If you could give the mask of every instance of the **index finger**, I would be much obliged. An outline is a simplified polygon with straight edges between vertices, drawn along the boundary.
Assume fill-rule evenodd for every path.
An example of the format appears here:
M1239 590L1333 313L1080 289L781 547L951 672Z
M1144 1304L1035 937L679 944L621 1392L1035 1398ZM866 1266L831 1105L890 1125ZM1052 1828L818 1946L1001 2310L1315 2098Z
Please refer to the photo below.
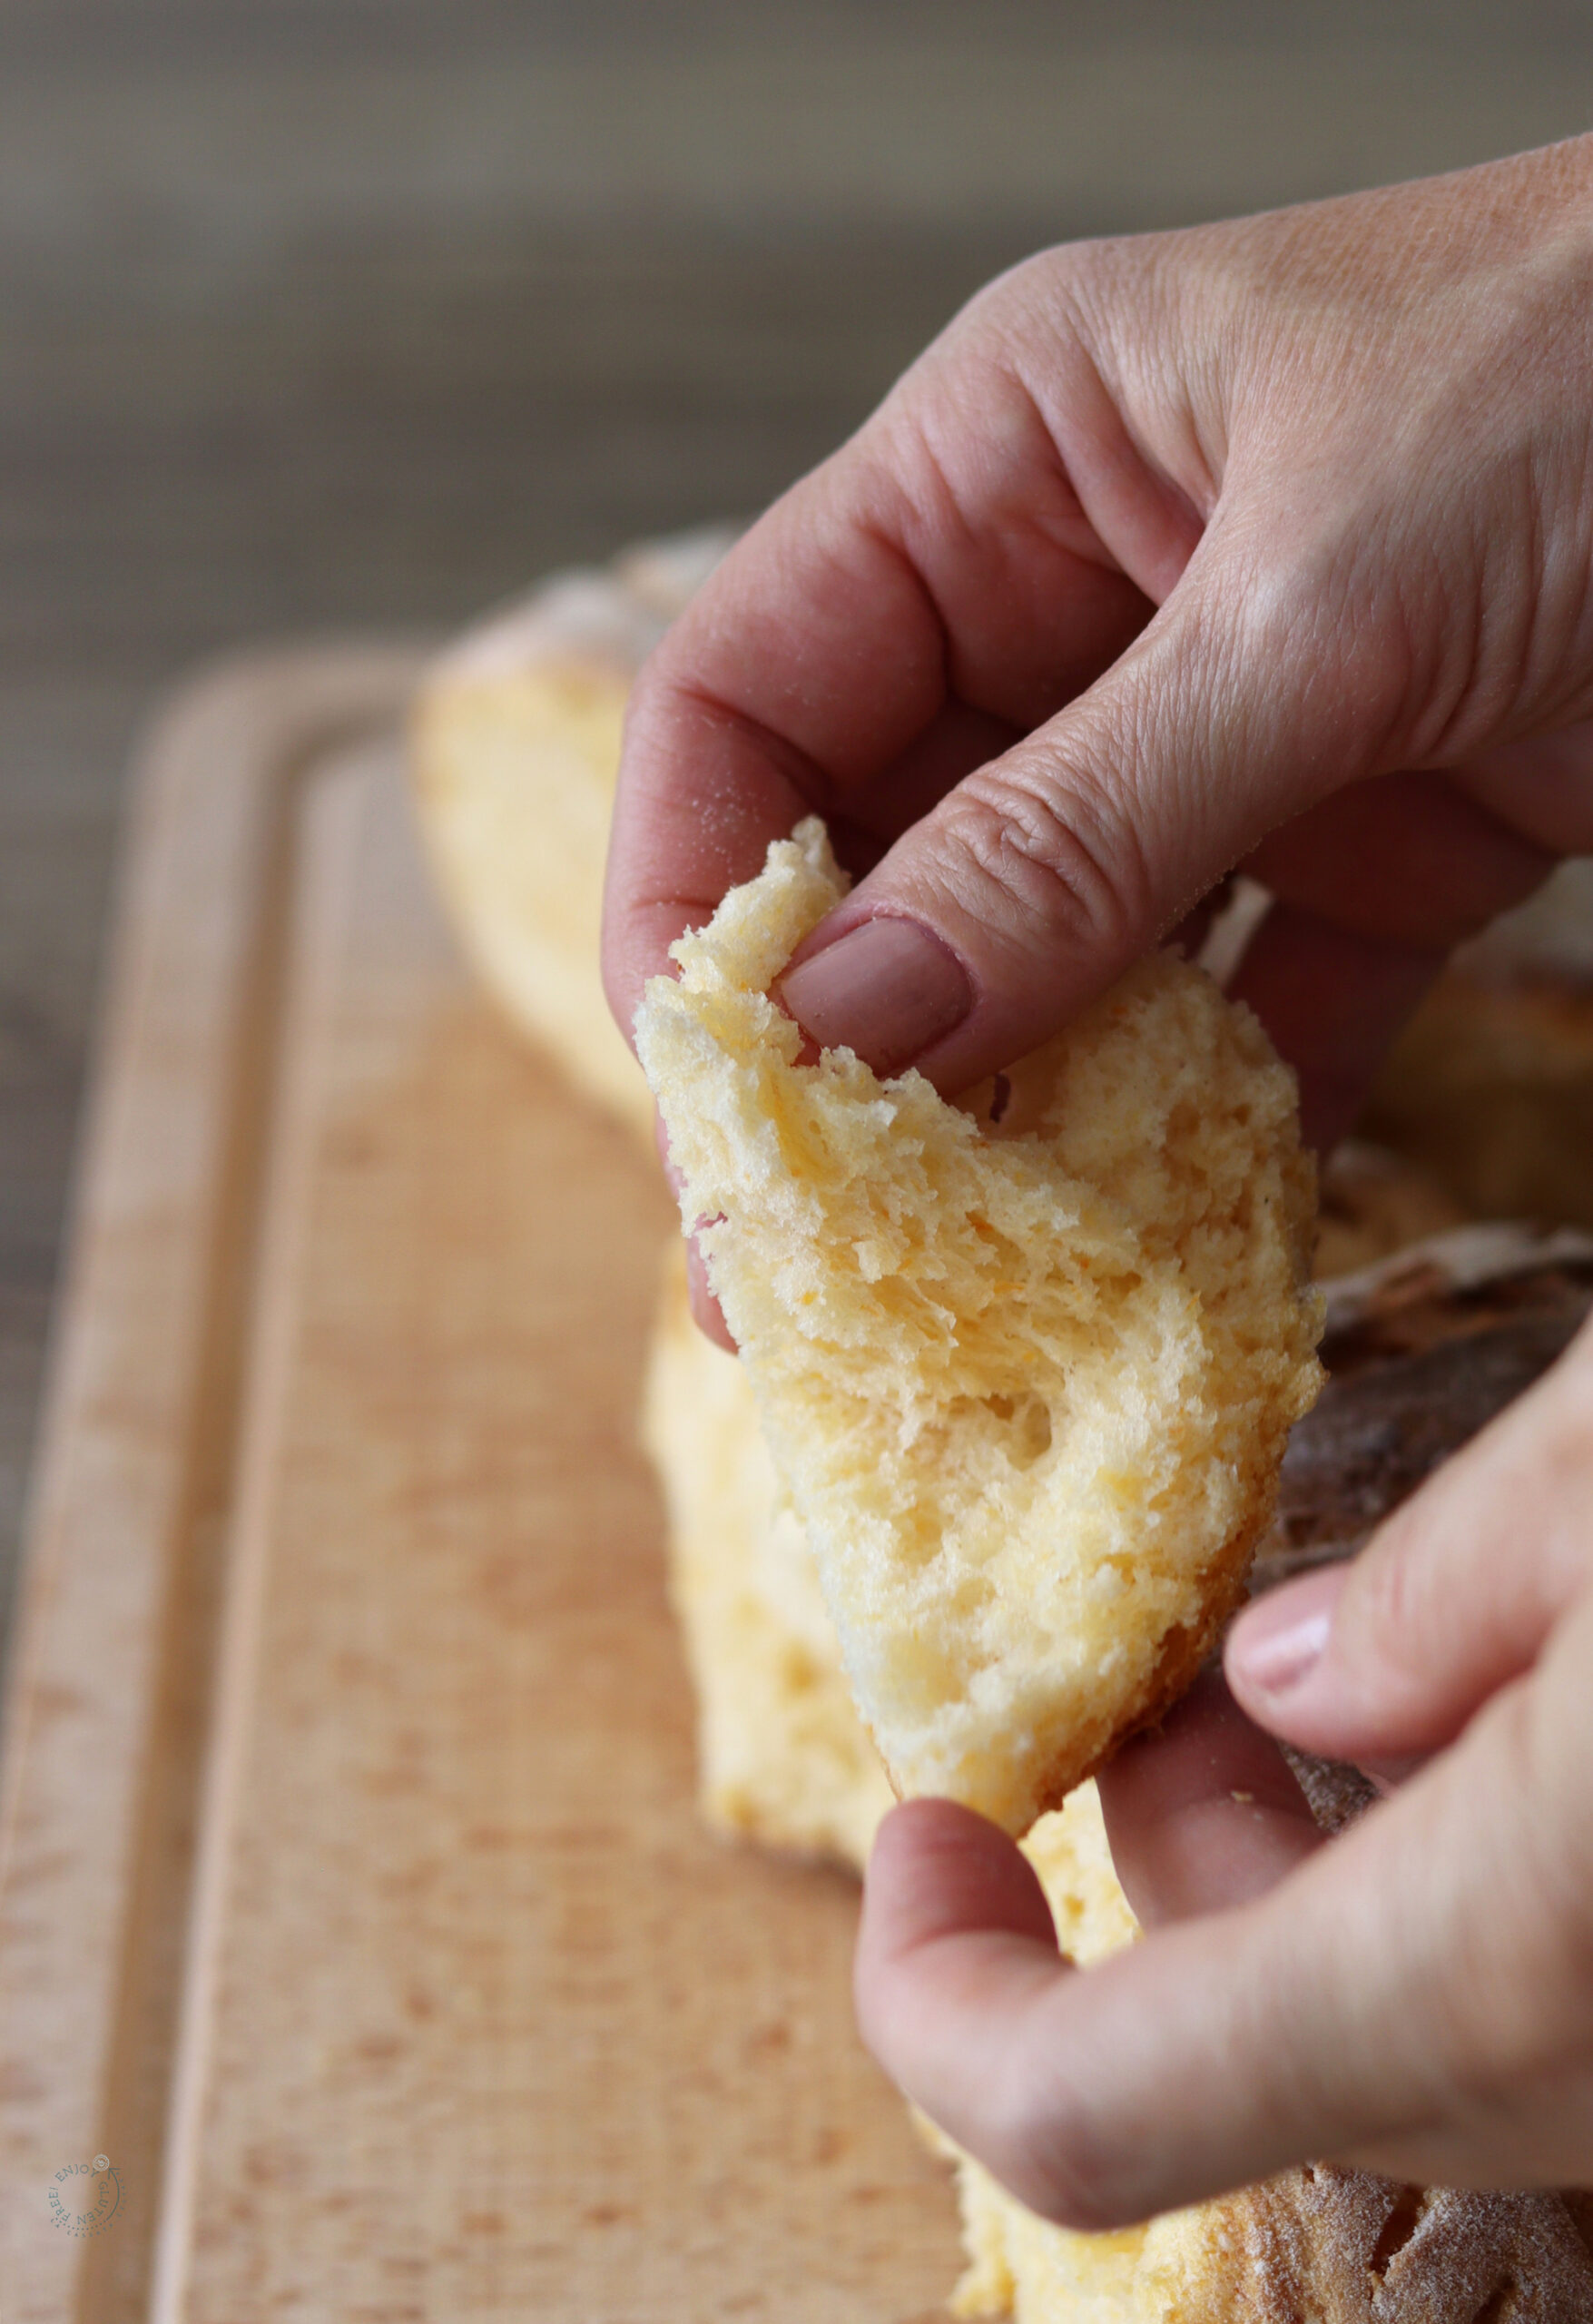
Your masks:
M832 818L840 791L900 748L934 716L943 698L940 643L925 598L899 558L834 509L828 480L821 476L774 508L731 553L643 672L631 701L611 842L605 911L605 975L615 1017L628 1033L647 978L668 971L669 944L710 916L728 890L761 872L768 847L811 812Z
M856 439L777 503L717 569L644 671L632 702L610 852L603 962L611 1007L628 1033L646 978L668 970L668 945L710 915L729 888L761 872L768 845L811 812L888 842L968 773L1092 684L1145 624L1151 604L1087 517L1052 427L1003 359L978 350L954 363L928 358Z

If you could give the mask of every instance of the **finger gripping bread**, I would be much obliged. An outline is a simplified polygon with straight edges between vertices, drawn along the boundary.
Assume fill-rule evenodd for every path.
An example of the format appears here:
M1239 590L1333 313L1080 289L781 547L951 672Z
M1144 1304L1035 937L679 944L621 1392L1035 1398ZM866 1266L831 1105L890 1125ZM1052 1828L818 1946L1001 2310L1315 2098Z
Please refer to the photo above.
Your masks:
M1319 1303L1307 1284L1313 1175L1298 1141L1293 1086L1256 1023L1198 972L1167 955L1145 962L1074 1026L990 1086L951 1106L914 1071L883 1083L847 1050L800 1064L801 1032L768 993L794 948L843 893L821 824L810 821L675 950L680 978L654 980L637 1018L638 1051L667 1123L688 1222L702 1217L708 1269L746 1364L773 1457L811 1541L853 1689L898 1790L958 1797L1019 1833L1183 1689L1239 1595L1250 1551L1267 1520L1287 1429L1316 1392Z

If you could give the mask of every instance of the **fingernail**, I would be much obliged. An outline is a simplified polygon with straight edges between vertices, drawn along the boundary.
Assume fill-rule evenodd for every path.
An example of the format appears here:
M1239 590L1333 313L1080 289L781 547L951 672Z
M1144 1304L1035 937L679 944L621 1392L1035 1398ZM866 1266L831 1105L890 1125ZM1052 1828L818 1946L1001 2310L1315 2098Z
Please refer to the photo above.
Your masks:
M1326 1614L1312 1614L1257 1643L1247 1640L1243 1669L1253 1684L1271 1695L1281 1695L1295 1689L1315 1667L1326 1647L1331 1620Z
M1320 1662L1330 1638L1334 1610L1346 1576L1342 1571L1330 1571L1278 1591L1274 1600L1264 1598L1245 1612L1230 1645L1238 1676L1250 1687L1274 1699L1290 1694L1303 1685Z
M821 1049L850 1048L879 1075L900 1071L964 1020L972 1007L974 993L959 958L930 931L911 920L881 916L861 923L787 973L779 985L782 1000L802 1029Z

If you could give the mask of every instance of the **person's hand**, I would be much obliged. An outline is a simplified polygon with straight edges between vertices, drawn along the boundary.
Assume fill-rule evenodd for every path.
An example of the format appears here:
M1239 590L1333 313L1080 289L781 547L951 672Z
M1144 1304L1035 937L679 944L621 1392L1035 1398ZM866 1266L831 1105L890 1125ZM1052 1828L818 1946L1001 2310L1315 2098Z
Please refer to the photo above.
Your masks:
M1113 2228L1310 2159L1359 2164L1421 2184L1593 2185L1593 1340L1590 1325L1553 1371L1396 1512L1357 1561L1290 1584L1251 1608L1230 1634L1225 1669L1239 1705L1301 1748L1382 1770L1390 1794L1338 1838L1323 1844L1275 1746L1207 1686L1155 1738L1129 1747L1101 1781L1115 1860L1147 1936L1106 1964L1081 1973L1061 1960L1037 1879L1011 1841L969 1811L930 1800L899 1807L884 1823L870 1870L856 1974L864 2037L905 2091L1035 2210L1078 2229Z
M1000 1068L1056 1030L1245 862L1278 897L1239 982L1302 1077L1308 1135L1325 1144L1344 1126L1382 1049L1449 948L1538 882L1554 855L1593 845L1593 138L1452 177L1190 231L1056 249L1018 268L975 300L849 444L771 509L713 576L642 675L630 715L611 855L604 964L612 1007L628 1031L645 980L805 812L821 812L860 884L806 944L782 987L787 1006L822 1046L850 1045L881 1071L917 1063L949 1094Z
M821 812L860 885L804 947L781 990L811 1037L955 1092L1034 1047L1193 914L1239 863L1276 896L1236 982L1300 1072L1308 1136L1324 1146L1346 1125L1385 1045L1447 951L1593 837L1593 139L1456 177L1188 233L1063 249L1029 261L976 300L851 444L772 509L713 576L644 673L633 703L611 859L604 965L612 1005L628 1030L644 981L807 812ZM864 2027L908 2090L1037 2207L1081 2225L1114 2224L1314 2154L1449 2181L1575 2181L1593 2174L1593 1817L1581 1777L1593 1741L1590 1361L1587 1345L1421 1495L1346 1583L1323 1655L1293 1691L1266 1678L1264 1632L1301 1599L1285 1592L1236 1630L1229 1675L1250 1713L1310 1748L1421 1770L1345 1837L1322 1849L1270 1742L1205 1699L1108 1772L1107 1811L1130 1899L1155 1932L1126 1957L1082 1975L1060 1965L1037 1884L1009 1842L943 1802L888 1818L872 1870L859 1973Z

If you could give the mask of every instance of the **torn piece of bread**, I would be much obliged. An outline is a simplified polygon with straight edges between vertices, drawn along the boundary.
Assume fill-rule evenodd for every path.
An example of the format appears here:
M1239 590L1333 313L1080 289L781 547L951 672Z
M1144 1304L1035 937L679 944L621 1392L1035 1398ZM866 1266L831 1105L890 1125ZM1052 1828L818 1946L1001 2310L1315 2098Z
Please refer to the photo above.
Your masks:
M799 1064L800 1030L768 994L792 950L843 892L821 826L810 822L674 952L682 975L652 981L636 1022L639 1053L667 1123L688 1219L712 1218L702 1237L711 1276L747 1366L772 1452L812 1544L854 1695L899 1790L956 1797L1019 1833L1184 1689L1243 1590L1249 1553L1267 1520L1287 1430L1316 1392L1319 1303L1307 1282L1313 1177L1298 1138L1293 1085L1254 1019L1171 955L1146 961L1065 1034L1012 1069L998 1108L987 1089L953 1107L914 1071L883 1083L846 1050Z
M697 1704L699 1801L716 1827L783 1847L838 1856L860 1870L893 1796L880 1758L853 1707L811 1551L764 1443L750 1384L741 1363L697 1329L688 1308L683 1246L671 1248L650 1357L644 1410L644 1438L663 1487L669 1513L669 1589L684 1642Z
M763 1441L752 1391L742 1366L690 1323L683 1249L671 1248L649 1359L643 1435L669 1507L670 1590L685 1644L697 1703L699 1793L703 1816L719 1829L785 1848L833 1855L860 1870L892 1792L851 1699L810 1551ZM1333 1237L1319 1233L1315 1269L1320 1281L1345 1256L1359 1265L1412 1238L1401 1230L1434 1211L1448 1224L1451 1206L1432 1201L1421 1177L1390 1157L1357 1148L1342 1179L1330 1162L1324 1183L1334 1190ZM1259 1553L1292 1554L1303 1523L1290 1471L1309 1470L1324 1418L1342 1434L1342 1402L1331 1389L1294 1432L1282 1468L1279 1505ZM1359 1480L1364 1465L1359 1446L1351 1456Z

